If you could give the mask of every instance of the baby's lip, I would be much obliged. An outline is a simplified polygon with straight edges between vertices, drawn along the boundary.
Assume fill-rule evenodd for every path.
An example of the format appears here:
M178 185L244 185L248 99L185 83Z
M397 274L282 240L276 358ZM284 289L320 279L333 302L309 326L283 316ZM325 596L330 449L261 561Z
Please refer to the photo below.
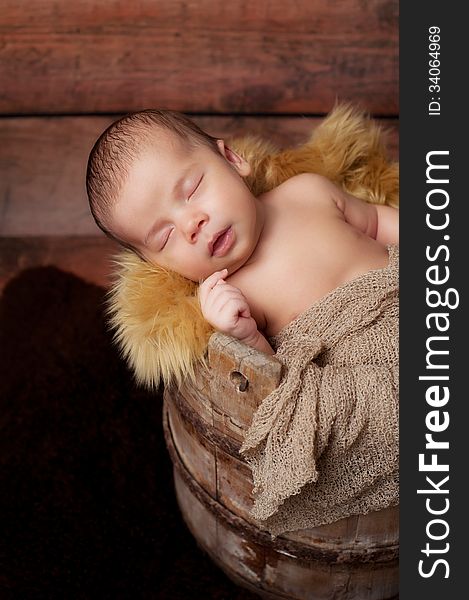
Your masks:
M209 241L208 245L208 249L211 256L213 256L214 252L214 248L215 244L219 238L223 236L231 227L232 226L228 226L218 232L212 236L212 237Z

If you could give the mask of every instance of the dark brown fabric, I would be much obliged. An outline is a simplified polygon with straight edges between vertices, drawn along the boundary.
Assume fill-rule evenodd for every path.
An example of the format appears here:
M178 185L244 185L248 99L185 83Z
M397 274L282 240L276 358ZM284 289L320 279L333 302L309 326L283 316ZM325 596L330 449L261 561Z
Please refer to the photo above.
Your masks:
M233 585L197 546L180 518L173 491L172 470L163 439L161 417L162 397L136 388L131 376L113 348L102 317L104 291L51 267L24 271L6 287L0 302L0 591L1 600L55 599L197 599L202 598L243 600L256 597Z

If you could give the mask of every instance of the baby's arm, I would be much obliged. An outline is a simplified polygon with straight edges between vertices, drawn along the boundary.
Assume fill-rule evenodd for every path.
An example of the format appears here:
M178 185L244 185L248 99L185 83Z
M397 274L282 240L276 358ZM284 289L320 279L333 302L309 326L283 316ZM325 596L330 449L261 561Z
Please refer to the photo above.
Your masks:
M268 354L274 354L273 350L263 335L258 330L257 323L251 315L247 301L239 289L225 282L223 278L227 276L228 272L225 268L224 270L216 272L209 276L199 287L199 298L203 314L206 320L218 330L234 337L246 344Z
M399 220L399 214L398 210L389 206L372 204L366 202L344 191L328 179L320 175L307 173L299 175L289 181L297 180L295 184L300 186L298 191L302 191L307 198L313 195L328 199L332 198L339 210L343 213L345 221L355 228L383 244L399 244L398 228Z
M399 213L397 209L386 205L382 205L370 204L354 196L343 191L333 184L336 191L334 195L338 208L343 212L345 220L350 224L379 242L385 245L399 243Z
M376 236L376 240L384 244L399 244L399 211L392 207L385 205L371 205L375 207L377 212L378 220Z

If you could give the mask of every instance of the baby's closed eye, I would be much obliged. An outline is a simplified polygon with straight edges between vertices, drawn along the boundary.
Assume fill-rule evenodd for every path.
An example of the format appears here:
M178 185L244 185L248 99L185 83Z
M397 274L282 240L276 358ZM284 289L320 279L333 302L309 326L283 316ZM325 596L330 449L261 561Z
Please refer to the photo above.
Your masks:
M203 173L198 179L197 177L195 183L191 183L190 188L191 191L190 191L188 195L188 199L192 199L190 198L195 194L199 187L204 177Z
M157 237L156 248L160 251L164 249L169 239L174 228L173 226L167 226Z

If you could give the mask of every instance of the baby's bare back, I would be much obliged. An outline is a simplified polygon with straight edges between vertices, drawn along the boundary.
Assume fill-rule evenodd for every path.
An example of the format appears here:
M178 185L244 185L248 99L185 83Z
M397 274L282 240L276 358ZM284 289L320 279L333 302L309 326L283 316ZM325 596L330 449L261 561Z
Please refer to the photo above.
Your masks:
M385 267L388 263L388 253L385 246L348 223L329 189L319 185L313 194L294 194L293 184L289 190L287 182L261 198L265 206L265 223L262 236L251 261L235 273L228 281L241 289L247 300L259 328L268 336L275 335L284 327L321 298L336 288L368 271Z

